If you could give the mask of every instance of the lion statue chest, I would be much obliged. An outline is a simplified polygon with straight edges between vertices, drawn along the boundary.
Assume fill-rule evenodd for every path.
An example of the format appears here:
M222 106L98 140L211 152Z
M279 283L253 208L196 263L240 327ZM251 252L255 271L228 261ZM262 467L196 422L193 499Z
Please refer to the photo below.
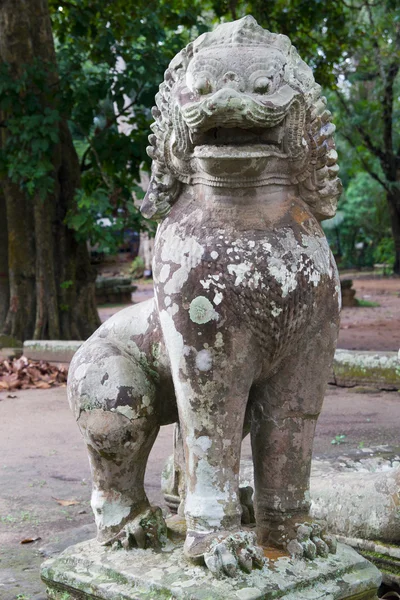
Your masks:
M317 330L320 320L339 311L340 289L336 267L326 239L318 223L305 203L297 197L293 188L273 186L242 190L223 190L197 185L186 188L159 229L156 237L154 268L155 290L159 312L174 323L174 327L183 334L185 346L197 348L215 344L218 334L235 337L239 331L245 332L247 340L257 348L257 355L264 360L263 372L273 370L282 358L298 344L306 332Z

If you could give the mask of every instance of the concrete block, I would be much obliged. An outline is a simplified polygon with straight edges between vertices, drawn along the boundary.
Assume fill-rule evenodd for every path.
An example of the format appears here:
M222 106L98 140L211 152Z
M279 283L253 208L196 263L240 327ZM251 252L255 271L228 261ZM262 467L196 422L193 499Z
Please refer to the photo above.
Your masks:
M337 349L335 353L333 368L333 376L331 382L339 386L350 387L358 385L371 385L380 389L391 390L395 390L400 389L400 360L398 352L351 351L349 350Z
M28 359L32 360L62 363L69 363L75 353L83 343L82 341L76 341L54 340L49 341L35 340L26 340L23 345L23 353Z

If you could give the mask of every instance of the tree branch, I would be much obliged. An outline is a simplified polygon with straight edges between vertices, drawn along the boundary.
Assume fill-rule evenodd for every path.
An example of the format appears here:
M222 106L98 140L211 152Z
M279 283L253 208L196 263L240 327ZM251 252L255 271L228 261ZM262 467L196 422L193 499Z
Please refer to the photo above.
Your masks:
M369 174L372 178L382 185L386 192L389 192L389 188L388 184L375 173L367 162L359 153L356 145L350 136L342 131L339 132L341 136L348 141L348 142L356 152L357 156L364 168Z
M386 165L386 160L387 158L385 153L373 143L368 133L359 125L353 125L358 132L362 138L365 144L369 151L375 155L382 163ZM348 117L351 118L352 114L350 109L347 104L343 96L338 89L335 89L335 92Z
M87 156L89 153L91 149L91 147L89 144L87 148L84 152L81 159L80 165L80 169L81 173L87 170L88 170L89 167L86 166L85 163Z

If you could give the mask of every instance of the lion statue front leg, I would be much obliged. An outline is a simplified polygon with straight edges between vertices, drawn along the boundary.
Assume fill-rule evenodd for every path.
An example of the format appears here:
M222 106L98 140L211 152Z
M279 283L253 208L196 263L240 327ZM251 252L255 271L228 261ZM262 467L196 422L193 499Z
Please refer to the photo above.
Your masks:
M254 387L251 408L251 439L254 469L255 496L254 501L258 539L262 545L280 547L296 557L313 559L317 556L325 557L336 552L336 540L324 531L323 523L312 522L309 514L310 504L309 483L313 442L316 423L321 409L337 337L338 322L336 317L331 320L317 318L309 336L295 351L289 354L274 376ZM335 307L333 303L325 308L335 316Z
M263 552L257 545L255 533L241 531L241 507L239 493L238 477L240 462L240 453L247 400L254 374L253 368L249 366L249 355L245 352L238 352L231 355L226 353L225 347L248 348L249 344L248 336L242 332L225 330L223 335L217 331L210 316L201 310L201 301L196 312L196 299L203 298L194 294L192 310L162 311L160 316L167 348L169 352L174 381L185 453L185 475L186 485L185 514L187 529L184 551L187 558L196 563L205 563L212 572L232 576L240 569L247 571L263 565ZM166 299L158 296L159 305Z

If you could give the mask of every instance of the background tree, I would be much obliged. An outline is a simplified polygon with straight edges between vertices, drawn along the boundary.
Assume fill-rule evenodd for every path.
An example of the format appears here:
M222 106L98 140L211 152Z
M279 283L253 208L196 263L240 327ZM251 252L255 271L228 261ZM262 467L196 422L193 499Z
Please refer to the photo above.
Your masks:
M334 218L324 223L325 230L336 259L342 268L363 267L371 267L376 263L385 263L392 267L394 262L393 240L391 236L390 221L384 188L365 171L358 171L349 179L338 205L338 211Z
M146 150L152 120L151 109L165 70L175 54L194 37L207 28L200 15L200 6L193 2L98 1L59 2L51 0L50 5L53 17L53 28L57 41L57 52L64 104L80 159L81 187L77 195L77 203L68 216L68 223L76 232L79 239L87 239L111 250L116 250L121 240L121 234L125 228L154 230L154 223L145 222L132 200L132 192L139 200L144 194L140 184L142 170L151 166ZM108 217L111 226L104 228L98 217Z
M355 162L355 169L365 171L380 186L386 197L387 211L390 221L393 243L393 271L400 276L400 101L400 2L396 0L384 0L373 2L367 1L351 4L351 18L356 21L361 29L359 41L356 47L348 51L345 58L337 68L338 83L330 97L336 119L339 134L346 142L341 163Z
M2 327L4 333L20 339L33 338L86 338L99 323L94 296L94 273L90 266L86 243L76 241L73 231L65 225L65 218L74 203L75 190L79 187L80 172L78 159L67 123L60 113L59 82L50 19L46 0L3 0L0 4L0 41L1 181L1 210L6 216L8 263L4 264L4 245L2 244L2 265L9 282L9 303ZM2 302L6 298L3 289Z

